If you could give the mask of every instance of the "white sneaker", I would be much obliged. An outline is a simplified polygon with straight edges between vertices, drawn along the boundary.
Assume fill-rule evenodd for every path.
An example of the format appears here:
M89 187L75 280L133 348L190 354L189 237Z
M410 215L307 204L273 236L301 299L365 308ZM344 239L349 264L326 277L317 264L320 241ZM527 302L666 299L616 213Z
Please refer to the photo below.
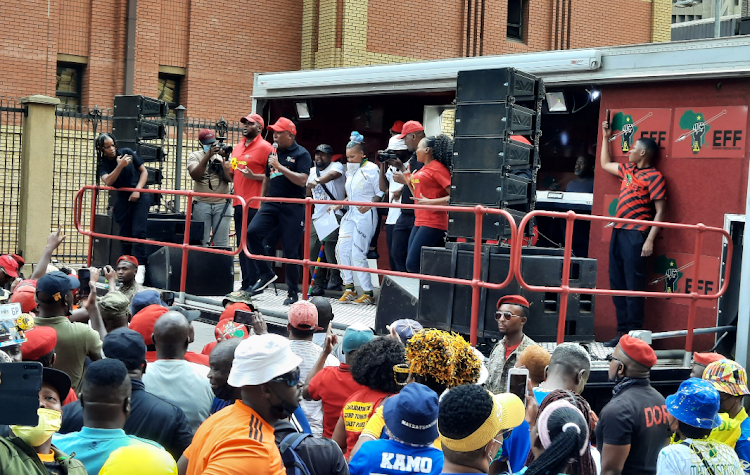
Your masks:
M135 281L139 284L143 284L145 280L145 266L143 265L139 265L137 269L137 272L135 277Z

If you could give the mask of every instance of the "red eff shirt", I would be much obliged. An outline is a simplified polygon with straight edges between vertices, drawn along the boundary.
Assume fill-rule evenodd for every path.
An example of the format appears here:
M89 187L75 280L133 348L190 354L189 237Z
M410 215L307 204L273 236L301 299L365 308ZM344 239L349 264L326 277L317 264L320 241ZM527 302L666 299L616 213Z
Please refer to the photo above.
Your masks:
M620 163L618 170L621 184L616 213L615 217L651 221L655 218L655 210L654 201L666 199L665 179L659 171L652 167L648 167L640 169L633 163L624 164ZM636 229L640 231L646 231L650 227L618 223L614 228L621 229Z
M232 159L237 161L237 169L234 174L234 188L235 194L244 198L251 208L258 209L260 204L259 201L250 202L250 198L261 196L262 180L255 180L247 178L239 171L243 168L249 168L253 173L261 175L265 174L269 154L273 152L273 146L259 135L246 146L246 142L244 139L235 145L232 154Z
M321 400L324 414L323 419L323 437L328 438L332 438L334 430L343 407L349 397L356 392L366 388L353 380L348 365L343 363L339 366L333 366L325 367L312 378L308 387L308 391L311 397L315 400Z
M432 160L431 162L417 171L412 176L412 183L415 192L415 196L430 199L446 197L450 194L445 189L451 185L451 178L449 170L441 163L436 160ZM424 226L441 230L448 230L448 213L444 211L430 211L418 209L415 212L415 226Z

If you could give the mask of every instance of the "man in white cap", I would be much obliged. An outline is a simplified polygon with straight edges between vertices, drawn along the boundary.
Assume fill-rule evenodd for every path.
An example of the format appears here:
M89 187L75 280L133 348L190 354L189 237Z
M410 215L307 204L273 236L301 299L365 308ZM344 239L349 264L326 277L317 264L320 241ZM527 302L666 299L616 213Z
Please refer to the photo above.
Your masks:
M196 432L192 442L178 462L179 475L194 475L206 473L236 474L259 473L274 475L286 474L274 437L274 424L280 419L289 417L297 408L301 399L301 389L299 364L303 360L292 352L287 339L275 334L253 335L241 342L235 351L235 356L227 383L241 389L241 399L207 419Z

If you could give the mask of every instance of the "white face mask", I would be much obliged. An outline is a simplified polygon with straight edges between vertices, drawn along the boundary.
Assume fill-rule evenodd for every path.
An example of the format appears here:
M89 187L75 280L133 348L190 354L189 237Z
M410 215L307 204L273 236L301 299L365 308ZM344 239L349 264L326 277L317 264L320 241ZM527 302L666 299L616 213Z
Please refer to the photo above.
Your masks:
M360 168L361 164L359 163L347 163L347 174L352 174L355 172Z
M32 447L38 447L48 440L52 435L60 429L62 420L62 413L58 411L39 407L38 411L39 421L37 426L24 426L12 425L10 428L14 434L23 440Z

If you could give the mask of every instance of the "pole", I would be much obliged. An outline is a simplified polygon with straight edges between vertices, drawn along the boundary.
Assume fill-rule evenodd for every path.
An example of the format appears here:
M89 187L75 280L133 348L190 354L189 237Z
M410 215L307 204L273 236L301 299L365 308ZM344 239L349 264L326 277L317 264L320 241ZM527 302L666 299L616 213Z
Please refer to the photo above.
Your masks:
M176 124L177 131L176 146L175 177L175 183L174 185L176 190L181 190L182 168L182 158L183 154L182 152L183 146L184 116L186 108L180 105L175 108ZM180 206L180 195L174 196L175 210L179 212Z
M723 0L714 0L714 13L715 17L714 26L714 38L721 38L721 12L723 4Z
M470 343L472 347L476 347L478 334L480 292L479 285L481 278L482 235L483 219L484 218L483 207L478 204L475 208L475 222L474 245L472 284L471 318L470 333Z
M742 240L742 253L740 279L736 346L735 355L735 360L744 367L747 367L748 361L748 335L750 335L750 229L748 229L748 216L750 216L750 169L747 178L745 229Z

